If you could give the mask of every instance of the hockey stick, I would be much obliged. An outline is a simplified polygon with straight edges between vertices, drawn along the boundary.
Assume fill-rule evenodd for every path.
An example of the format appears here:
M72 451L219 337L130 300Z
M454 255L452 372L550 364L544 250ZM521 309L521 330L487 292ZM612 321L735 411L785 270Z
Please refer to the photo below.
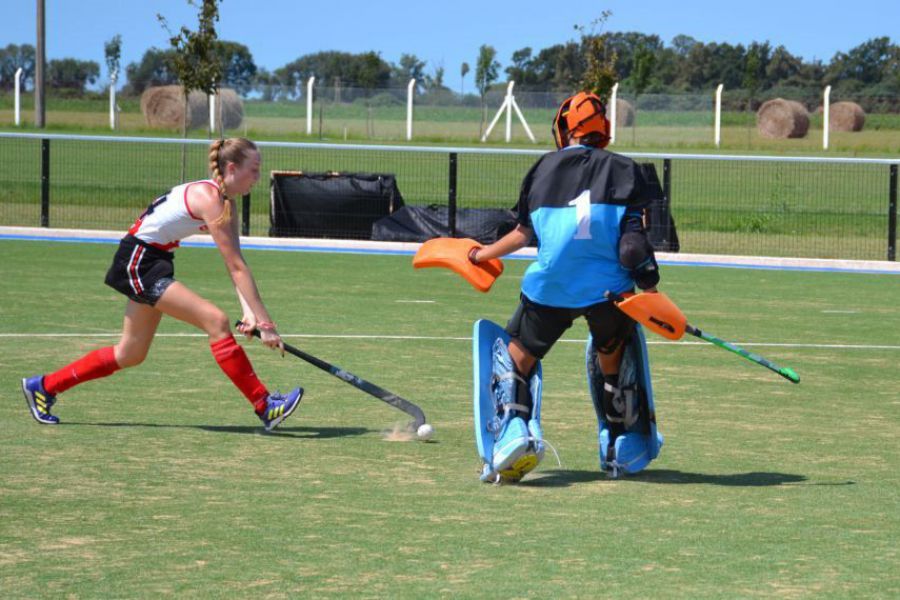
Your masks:
M796 384L800 382L800 378L793 369L780 366L754 353L749 352L736 344L721 339L687 323L683 313L663 293L642 294L637 296L627 293L627 297L607 291L605 296L633 319L659 334L669 339L678 339L686 332L697 337L736 354L746 359L769 369ZM629 303L644 299L650 302L634 305Z
M800 382L800 377L790 367L781 367L757 354L749 352L737 345L723 340L705 332L688 324L685 328L686 332L697 337L734 353L746 359L769 369L796 384Z
M327 372L362 391L406 413L414 419L414 431L427 422L426 418L420 407L378 386L340 368L305 352L284 342L285 351ZM252 334L259 338L261 333L256 328ZM242 325L242 321L236 321L236 327Z

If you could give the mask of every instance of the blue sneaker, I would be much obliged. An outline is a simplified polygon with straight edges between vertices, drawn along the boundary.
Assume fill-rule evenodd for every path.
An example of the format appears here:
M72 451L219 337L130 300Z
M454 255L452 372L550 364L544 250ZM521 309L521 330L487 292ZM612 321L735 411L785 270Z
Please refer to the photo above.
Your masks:
M47 393L43 386L43 375L22 379L22 389L32 415L35 420L43 424L59 424L59 418L49 413L56 401L56 397Z
M266 401L267 405L263 413L258 415L264 426L266 431L271 431L292 414L299 404L304 391L300 386L287 394L283 395L279 393L271 393Z

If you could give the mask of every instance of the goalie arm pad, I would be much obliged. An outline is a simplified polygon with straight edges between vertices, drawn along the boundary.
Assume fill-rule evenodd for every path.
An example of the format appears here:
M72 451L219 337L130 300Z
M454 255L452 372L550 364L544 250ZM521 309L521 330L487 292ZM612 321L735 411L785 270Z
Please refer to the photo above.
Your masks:
M608 299L614 302L617 307L634 320L650 330L668 339L677 340L683 336L688 327L686 317L674 302L664 292L656 292L635 294L627 293L619 295L607 291L606 295Z
M659 271L653 248L642 229L626 231L621 237L619 243L619 260L621 265L629 271L637 286L643 290L654 288L660 281Z
M482 292L487 292L503 271L503 262L498 259L493 259L474 264L470 259L470 252L482 247L477 241L470 239L444 238L435 238L422 244L413 259L414 268L440 267L451 269L465 279L476 289Z

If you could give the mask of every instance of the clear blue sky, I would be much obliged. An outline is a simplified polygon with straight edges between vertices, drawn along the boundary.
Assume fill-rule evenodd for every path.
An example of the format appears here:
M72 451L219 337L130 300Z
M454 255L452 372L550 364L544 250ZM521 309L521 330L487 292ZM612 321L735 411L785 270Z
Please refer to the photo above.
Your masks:
M634 31L658 35L667 45L675 35L685 34L704 42L746 43L767 40L774 46L782 45L803 59L829 61L836 52L848 50L872 37L890 36L896 44L900 27L900 0L858 0L851 2L796 0L716 1L630 0L580 1L520 0L511 2L486 0L414 1L384 0L352 0L305 2L301 0L223 0L220 5L219 38L248 45L257 65L273 70L305 54L326 50L357 52L374 50L389 62L398 62L401 53L413 53L426 62L426 74L441 64L445 69L445 84L459 90L461 62L474 66L480 44L494 45L503 68L509 65L511 53L528 45L536 50L575 38L574 24L587 25L606 8L613 13L606 26L606 31ZM103 45L117 33L123 38L122 65L137 61L151 47L167 48L167 35L156 20L156 13L166 16L173 31L184 25L196 30L198 8L183 0L46 0L47 59L70 57L99 62L103 80L107 80ZM36 43L36 2L32 0L0 0L0 45ZM472 73L467 76L466 89L472 89Z

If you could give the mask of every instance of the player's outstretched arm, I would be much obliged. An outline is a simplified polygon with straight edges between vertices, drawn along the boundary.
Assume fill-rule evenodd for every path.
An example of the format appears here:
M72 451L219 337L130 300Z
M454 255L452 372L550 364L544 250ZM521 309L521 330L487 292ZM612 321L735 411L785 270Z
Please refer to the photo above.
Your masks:
M475 264L496 258L500 258L507 255L515 252L527 246L531 239L533 230L518 223L516 228L492 244L479 248L477 247L472 249L469 254L469 260Z

